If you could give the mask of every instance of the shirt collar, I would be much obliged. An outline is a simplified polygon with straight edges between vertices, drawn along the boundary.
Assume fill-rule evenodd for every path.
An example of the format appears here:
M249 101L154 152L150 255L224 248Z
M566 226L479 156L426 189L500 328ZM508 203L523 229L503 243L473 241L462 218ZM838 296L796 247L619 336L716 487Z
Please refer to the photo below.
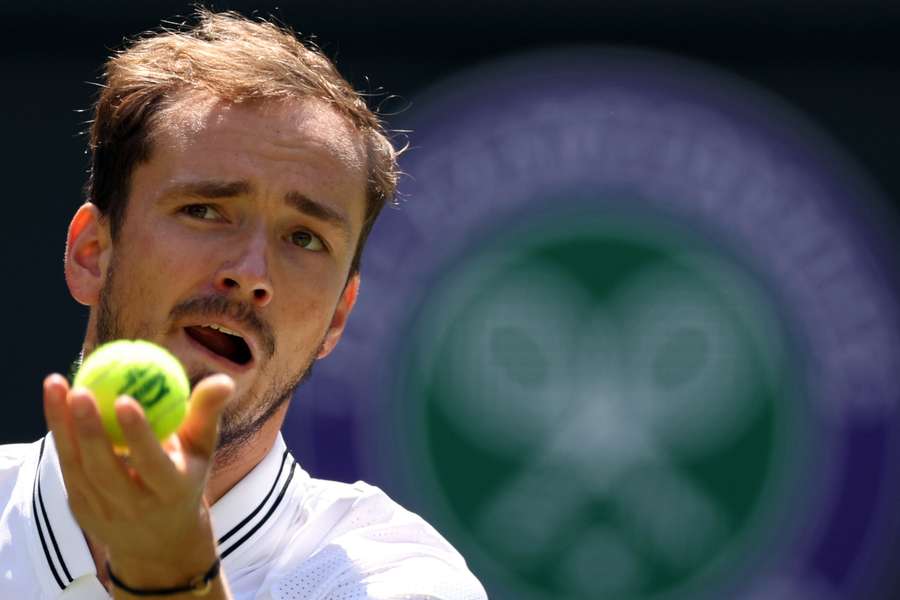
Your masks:
M242 566L252 559L252 555L258 555L265 552L265 543L258 543L265 538L265 534L292 503L293 494L287 494L292 485L302 485L310 478L298 465L288 450L280 431L274 444L262 461L211 507L212 522L221 558L226 566ZM251 554L250 549L258 550ZM246 543L252 539L254 543Z
M85 575L97 575L93 560L82 531L75 521L68 506L67 495L52 434L48 434L39 443L38 458L31 492L32 524L32 534L38 541L31 546L38 548L40 556L36 557L36 564L45 564L49 575L43 578L45 590L51 597L60 593L74 581Z

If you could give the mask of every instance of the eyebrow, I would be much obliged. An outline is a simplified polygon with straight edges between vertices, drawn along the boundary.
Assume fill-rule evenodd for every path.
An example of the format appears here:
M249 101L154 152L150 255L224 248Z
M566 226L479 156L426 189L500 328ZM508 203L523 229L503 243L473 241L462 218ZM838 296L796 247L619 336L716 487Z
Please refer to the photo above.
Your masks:
M352 238L352 230L348 219L344 214L322 203L315 201L304 195L298 192L288 192L285 196L285 203L300 212L315 219L325 222L338 227L345 233L348 238Z
M165 196L188 196L211 199L234 197L242 195L248 195L252 190L252 186L247 181L204 181L180 183L167 190Z
M180 183L173 186L163 194L167 197L182 197L186 196L207 199L215 199L228 198L252 194L253 186L247 181L221 181L211 180ZM305 215L338 227L346 235L348 239L352 237L352 229L348 218L341 212L320 202L318 202L299 192L291 191L286 194L284 200L288 206Z

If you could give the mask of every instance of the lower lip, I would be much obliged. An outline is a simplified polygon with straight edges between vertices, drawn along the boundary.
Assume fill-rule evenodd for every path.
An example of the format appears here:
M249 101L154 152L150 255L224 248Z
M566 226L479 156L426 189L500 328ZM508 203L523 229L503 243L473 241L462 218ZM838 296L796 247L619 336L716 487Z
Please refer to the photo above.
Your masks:
M189 345L203 355L210 361L221 367L226 371L236 373L243 373L248 371L253 367L255 360L251 359L248 363L242 365L236 363L213 352L195 340L182 328L181 333L187 341Z

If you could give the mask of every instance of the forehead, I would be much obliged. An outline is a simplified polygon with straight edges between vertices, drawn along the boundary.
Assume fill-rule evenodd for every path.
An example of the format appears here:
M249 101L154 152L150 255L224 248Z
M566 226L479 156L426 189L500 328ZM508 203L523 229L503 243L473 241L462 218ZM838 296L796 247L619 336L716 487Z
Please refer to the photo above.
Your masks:
M273 161L295 162L294 168L306 163L322 179L333 173L346 183L360 184L365 189L367 160L363 136L351 122L324 101L314 98L271 99L232 103L207 94L195 92L179 96L158 113L151 127L150 136L154 149L178 153L193 168L230 159L239 162L243 151Z

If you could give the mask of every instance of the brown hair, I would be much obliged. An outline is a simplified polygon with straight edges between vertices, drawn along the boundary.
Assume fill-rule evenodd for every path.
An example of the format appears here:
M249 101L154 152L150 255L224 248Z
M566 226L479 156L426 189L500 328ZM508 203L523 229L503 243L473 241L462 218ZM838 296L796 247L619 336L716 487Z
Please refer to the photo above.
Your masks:
M381 121L367 106L364 100L339 73L336 68L318 49L304 45L292 31L269 22L251 20L232 12L215 13L199 8L194 27L161 31L142 37L106 61L104 75L105 83L95 105L89 140L91 159L86 195L109 220L114 241L123 223L132 173L138 164L149 159L152 151L152 129L158 117L180 92L195 90L232 102L285 98L314 98L325 101L352 123L362 136L366 149L368 166L367 205L365 219L349 274L358 273L363 245L385 202L393 201L398 177L397 158L401 152L394 148Z

